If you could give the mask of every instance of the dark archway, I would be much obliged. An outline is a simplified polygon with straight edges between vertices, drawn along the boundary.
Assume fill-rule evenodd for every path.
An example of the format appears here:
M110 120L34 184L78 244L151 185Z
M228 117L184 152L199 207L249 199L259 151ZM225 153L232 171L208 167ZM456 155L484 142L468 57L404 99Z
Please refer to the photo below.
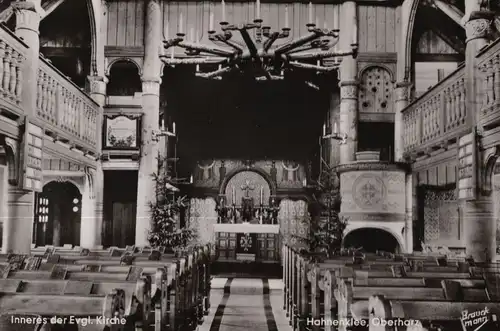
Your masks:
M352 231L348 233L343 242L343 246L346 248L357 248L362 247L364 252L371 252L375 253L377 250L382 251L395 253L399 253L401 249L397 239L392 234L387 231L375 228L360 228Z
M43 191L35 195L35 207L34 214L35 218L33 230L33 241L36 246L52 245L56 246L71 245L78 246L80 242L81 214L81 202L82 196L78 188L73 184L69 182L50 182L44 186Z

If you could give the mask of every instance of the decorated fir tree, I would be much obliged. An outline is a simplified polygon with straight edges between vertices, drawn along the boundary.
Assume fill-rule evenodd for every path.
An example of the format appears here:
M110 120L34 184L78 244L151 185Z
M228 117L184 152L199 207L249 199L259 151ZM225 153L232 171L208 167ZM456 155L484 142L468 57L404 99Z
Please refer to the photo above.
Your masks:
M314 255L317 254L331 256L340 250L342 243L344 231L347 225L347 219L339 215L341 200L337 175L331 167L326 166L321 173L316 186L317 190L313 195L313 212L316 216L311 220L310 229L308 237L295 237L300 241L305 244L307 253Z
M195 238L195 234L194 230L188 227L180 228L177 223L181 213L188 207L187 196L179 196L179 190L174 186L179 183L167 173L167 159L158 159L158 171L152 175L156 184L156 197L155 201L150 202L150 208L152 219L152 228L149 234L148 239L152 247L157 248L164 248L168 251L180 252L186 250Z

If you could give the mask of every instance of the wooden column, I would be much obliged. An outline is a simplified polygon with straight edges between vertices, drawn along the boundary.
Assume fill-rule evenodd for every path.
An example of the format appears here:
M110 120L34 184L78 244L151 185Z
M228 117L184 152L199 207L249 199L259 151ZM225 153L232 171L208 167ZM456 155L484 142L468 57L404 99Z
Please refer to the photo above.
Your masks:
M482 130L477 124L480 111L479 106L476 101L479 89L480 79L476 56L479 50L487 44L487 34L492 18L491 13L483 11L481 11L481 1L477 0L466 1L465 14L463 21L466 31L466 56L465 60L466 94L466 104L468 117L468 121L473 127L472 135L473 139L472 147L474 155L479 156L477 142L478 138L476 132ZM496 253L495 221L493 214L491 198L481 196L481 192L477 192L475 200L470 200L470 197L466 197L462 202L462 206L464 218L464 235L466 251L467 255L473 257L475 261L487 262L494 258ZM475 178L478 179L482 177L478 175L482 169L481 157L475 157L475 161L472 167L476 174ZM481 184L477 180L473 185Z
M348 138L345 144L340 145L340 164L345 164L355 161L355 154L357 151L358 105L357 61L352 57L343 57L340 69L340 94L341 98L340 109L340 134L347 134ZM357 26L357 10L356 3L352 1L342 3L341 14L345 19L340 29L340 47L344 50L350 49L352 43L357 41L357 28L352 28Z
M40 15L36 9L35 3L29 1L24 2L16 2L12 3L16 17L16 26L15 33L20 38L28 45L27 60L28 66L25 66L23 74L23 107L24 113L30 117L34 117L36 113L37 81L40 42L39 41L39 33ZM8 190L8 217L4 224L5 239L7 236L7 239L3 245L3 252L11 252L19 254L29 254L31 249L34 214L34 193L29 191L22 190L14 186L10 186Z
M394 161L399 162L403 162L404 146L404 127L402 111L407 107L409 102L410 90L411 84L405 81L396 83L395 97L396 95L395 104L395 110L394 133L395 138L394 143Z
M138 180L137 210L136 223L136 237L135 244L138 246L144 246L149 245L148 239L148 235L151 228L151 219L149 203L156 199L155 184L151 174L157 171L158 165L158 143L153 140L153 132L159 130L159 111L160 103L159 99L161 62L159 56L159 52L161 45L161 29L162 27L160 5L158 0L148 0L146 3L146 16L144 42L145 51L142 84L142 106L143 110L142 123L142 141Z
M406 186L405 192L406 196L405 219L405 233L406 253L412 253L413 251L413 192L413 176L410 172L410 174L406 174L406 178L405 182Z
M86 180L86 184L85 197L82 197L82 216L80 236L80 245L85 248L94 248L102 243L102 238L100 234L102 233L103 219L104 187L104 175L101 161L97 159L96 168L89 170ZM102 151L102 142L103 108L105 104L107 79L108 78L95 76L88 77L90 89L90 95L93 99L100 107L100 112L97 118L97 149L99 153Z

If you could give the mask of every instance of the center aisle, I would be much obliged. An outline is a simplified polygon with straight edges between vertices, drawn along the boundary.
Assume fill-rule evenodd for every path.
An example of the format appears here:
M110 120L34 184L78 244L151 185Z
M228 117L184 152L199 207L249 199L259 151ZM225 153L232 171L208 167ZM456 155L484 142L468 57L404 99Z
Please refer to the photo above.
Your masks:
M200 326L199 331L234 331L251 329L253 331L291 331L288 321L282 308L283 304L283 284L281 280L273 279L237 278L213 278L212 283L211 296L210 298L211 306L209 315L205 317L204 323Z

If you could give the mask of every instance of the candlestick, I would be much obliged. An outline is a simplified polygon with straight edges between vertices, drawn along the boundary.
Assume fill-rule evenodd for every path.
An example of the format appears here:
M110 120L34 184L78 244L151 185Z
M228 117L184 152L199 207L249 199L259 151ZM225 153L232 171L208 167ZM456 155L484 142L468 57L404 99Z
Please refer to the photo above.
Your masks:
M183 33L183 16L182 11L179 15L179 24L178 22L179 26L178 29L179 33Z
M309 23L313 23L313 13L312 2L309 2L308 6L309 14Z
M176 124L177 123L173 122L172 130L175 135L176 132Z
M326 124L324 124L323 127L323 136L326 136Z
M215 31L214 26L214 13L212 12L210 12L209 23L209 31Z
M285 5L285 21L284 28L289 28L289 22L288 9L288 5Z
M221 4L222 10L222 22L226 22L226 13L225 2L226 1L222 0Z
M256 0L256 18L259 19L261 18L260 15L261 10L260 5L260 0Z

